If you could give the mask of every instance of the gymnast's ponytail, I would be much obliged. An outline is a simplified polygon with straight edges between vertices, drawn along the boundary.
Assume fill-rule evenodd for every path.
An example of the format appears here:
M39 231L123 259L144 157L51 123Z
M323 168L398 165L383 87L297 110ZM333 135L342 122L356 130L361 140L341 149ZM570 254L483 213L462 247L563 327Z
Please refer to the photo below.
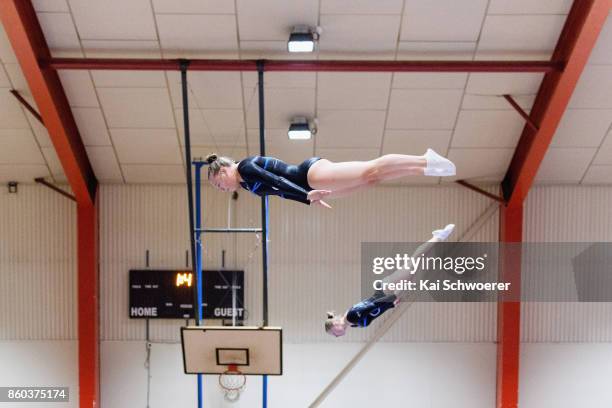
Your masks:
M204 159L208 164L208 178L216 176L220 171L222 167L228 167L235 163L233 159L228 157L220 156L214 153L209 155Z

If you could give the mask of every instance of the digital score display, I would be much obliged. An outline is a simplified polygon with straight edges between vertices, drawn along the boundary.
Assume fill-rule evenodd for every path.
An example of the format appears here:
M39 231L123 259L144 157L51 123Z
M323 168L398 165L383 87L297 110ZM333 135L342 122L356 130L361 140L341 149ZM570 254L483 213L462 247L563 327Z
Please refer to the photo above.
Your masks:
M192 271L178 270L129 270L129 318L141 318L182 319L194 317L194 302L195 280ZM244 320L244 271L226 270L206 270L202 272L203 302L203 319L231 319L235 312L237 320ZM236 308L234 310L232 295L234 291Z

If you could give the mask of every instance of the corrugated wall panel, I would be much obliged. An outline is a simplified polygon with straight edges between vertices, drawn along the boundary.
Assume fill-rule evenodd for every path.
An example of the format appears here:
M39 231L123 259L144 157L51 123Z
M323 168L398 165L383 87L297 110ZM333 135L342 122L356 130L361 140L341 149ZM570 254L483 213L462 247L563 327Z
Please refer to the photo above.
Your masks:
M76 338L76 203L42 186L19 184L18 194L8 194L7 189L3 188L0 193L0 340L72 340Z
M524 240L528 242L604 242L612 241L612 189L608 186L537 186L530 192L525 207ZM612 342L612 303L550 303L525 303L522 307L522 329L521 338L525 342Z
M347 308L359 300L360 246L362 241L420 241L430 238L431 230L452 222L457 224L457 237L486 210L491 200L463 188L452 186L429 187L380 187L358 195L333 202L334 209L329 211L275 198L270 198L270 324L283 326L287 342L336 341L324 333L322 326L326 310ZM183 186L161 185L134 186L107 185L101 187L101 274L102 340L142 340L145 335L145 322L128 319L128 269L144 267L146 248L151 252L151 267L180 267L184 265L185 252L188 247L186 194ZM495 323L495 307L489 304L437 304L416 305L385 339L392 341L494 341ZM261 242L259 236L236 234L223 236L216 234L205 239L205 267L220 267L221 249L227 249L226 266L246 269L246 290L245 297L249 324L261 324ZM211 226L226 226L228 195L205 188L204 225ZM241 191L234 213L233 226L258 226L260 222L260 199ZM156 341L178 341L180 322L151 321L150 335ZM497 240L497 217L493 216L471 240ZM366 331L356 330L343 341L360 341L365 339Z

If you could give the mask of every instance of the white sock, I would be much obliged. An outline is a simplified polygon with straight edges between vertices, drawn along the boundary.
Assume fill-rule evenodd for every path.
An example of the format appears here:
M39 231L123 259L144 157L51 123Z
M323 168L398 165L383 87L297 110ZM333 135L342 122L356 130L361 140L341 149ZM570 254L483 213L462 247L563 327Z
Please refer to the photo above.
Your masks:
M452 233L456 225L452 224L448 224L442 229L434 230L432 233L433 237L438 239L441 241L445 241Z
M433 149L427 149L427 150L424 156L427 163L426 167L424 171L424 175L429 176L454 176L456 173L456 168L453 162L435 152Z

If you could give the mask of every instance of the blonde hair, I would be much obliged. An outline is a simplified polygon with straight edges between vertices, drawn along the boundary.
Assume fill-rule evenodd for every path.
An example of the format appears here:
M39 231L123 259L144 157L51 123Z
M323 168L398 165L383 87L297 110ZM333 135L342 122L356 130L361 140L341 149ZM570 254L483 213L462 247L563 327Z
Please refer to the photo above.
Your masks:
M213 177L218 175L222 167L229 167L236 162L228 157L223 156L219 156L213 153L208 155L205 160L208 164L208 172L207 176L210 180L211 174Z
M328 334L332 335L336 335L332 332L332 329L334 325L335 316L334 312L329 312L328 310L327 314L327 318L324 324L325 330Z

